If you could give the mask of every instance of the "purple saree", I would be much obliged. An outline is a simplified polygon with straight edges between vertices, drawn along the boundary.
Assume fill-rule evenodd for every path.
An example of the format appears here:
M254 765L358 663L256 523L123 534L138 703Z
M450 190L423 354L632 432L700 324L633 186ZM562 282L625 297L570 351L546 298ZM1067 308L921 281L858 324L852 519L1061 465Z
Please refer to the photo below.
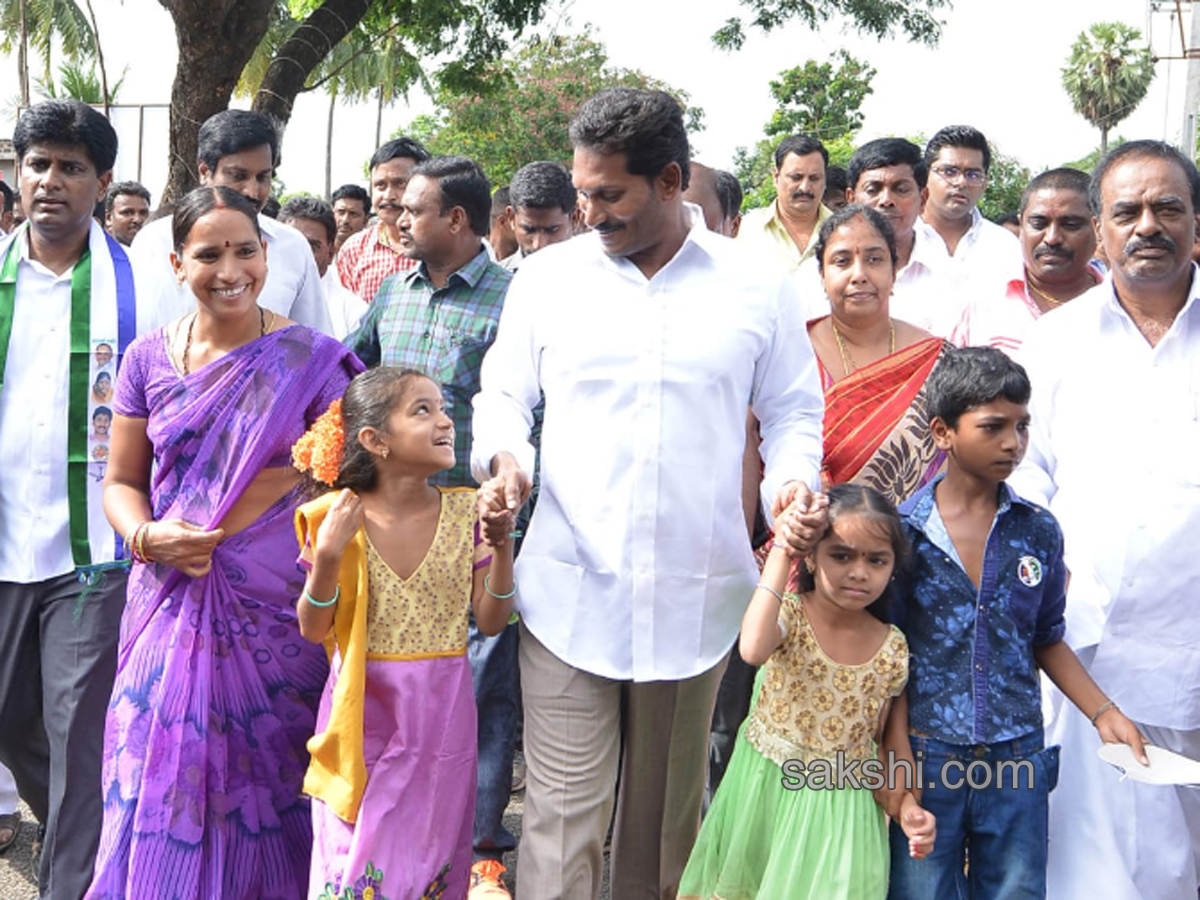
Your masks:
M300 791L308 760L304 742L313 734L316 709L328 668L323 648L301 639L293 606L305 579L296 562L292 517L301 500L296 490L278 500L250 526L222 542L214 553L211 573L195 580L161 564L133 566L118 653L118 671L106 723L103 784L105 803L103 829L89 900L174 897L183 900L300 900L307 891L311 849L311 812ZM362 368L342 345L303 326L292 326L249 343L186 377L178 374L170 363L162 330L147 335L132 344L118 380L115 408L122 415L145 418L156 461L150 490L154 519L179 518L208 527L220 521L263 468L289 464L291 445Z

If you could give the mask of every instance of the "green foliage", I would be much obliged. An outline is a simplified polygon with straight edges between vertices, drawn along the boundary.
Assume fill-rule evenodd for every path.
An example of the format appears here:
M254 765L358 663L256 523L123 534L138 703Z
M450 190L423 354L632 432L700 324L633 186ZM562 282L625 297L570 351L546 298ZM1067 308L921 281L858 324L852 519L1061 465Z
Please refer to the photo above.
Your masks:
M30 48L41 56L44 68L43 81L51 81L51 50L56 47L70 60L92 59L95 48L92 29L84 12L74 0L24 0L26 26ZM6 54L15 54L20 38L20 11L22 0L0 0L0 51Z
M104 101L101 82L93 66L84 71L82 66L69 62L59 65L59 78L57 86L52 79L38 78L34 80L37 91L47 99L73 99L94 105L102 105ZM109 103L116 103L119 92L128 71L127 67L121 77L109 90Z
M747 26L766 32L773 31L795 18L814 31L834 17L846 18L848 25L863 34L880 39L892 36L898 29L908 40L934 46L940 38L942 22L936 18L936 12L950 6L949 0L740 0L741 4L749 9L749 21L736 17L730 18L713 36L713 41L718 47L729 50L741 48L745 40Z
M856 133L862 126L863 118L860 108L866 97L874 91L870 83L877 71L865 62L855 58L844 50L838 50L835 59L839 63L835 71L833 61L817 62L811 59L804 64L781 72L779 78L770 82L770 92L778 106L765 130L768 136L782 136L798 133L810 134L826 142Z
M579 104L603 88L618 86L667 89L686 107L689 132L702 129L702 111L688 106L688 96L636 70L610 67L605 47L586 32L582 35L527 39L514 52L492 64L485 74L490 90L461 93L444 85L435 93L436 114L420 116L396 133L418 137L432 153L459 153L478 161L494 185L507 183L519 167L536 160L570 161L572 150L568 134L569 122Z
M1006 213L1018 210L1021 196L1031 176L1030 171L1015 158L999 152L995 145L991 145L992 160L988 175L987 186L979 205L980 211L985 218L994 221Z
M1063 166L1074 168L1089 174L1093 173L1103 155L1098 146L1085 156L1077 160L1063 163ZM1109 141L1109 152L1127 141L1125 137L1119 135Z
M1130 115L1146 95L1155 74L1153 54L1144 44L1140 30L1118 22L1101 22L1092 25L1076 39L1062 72L1063 84L1076 112L1101 131L1101 153L1107 152L1107 136L1110 129Z

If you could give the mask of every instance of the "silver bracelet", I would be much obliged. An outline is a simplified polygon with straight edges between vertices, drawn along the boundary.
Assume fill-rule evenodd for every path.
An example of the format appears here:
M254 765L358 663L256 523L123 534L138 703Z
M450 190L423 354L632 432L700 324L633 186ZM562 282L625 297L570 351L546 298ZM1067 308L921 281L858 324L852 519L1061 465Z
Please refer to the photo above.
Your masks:
M756 590L759 589L766 591L782 604L783 600L783 597L781 593L765 583L760 582L756 586Z

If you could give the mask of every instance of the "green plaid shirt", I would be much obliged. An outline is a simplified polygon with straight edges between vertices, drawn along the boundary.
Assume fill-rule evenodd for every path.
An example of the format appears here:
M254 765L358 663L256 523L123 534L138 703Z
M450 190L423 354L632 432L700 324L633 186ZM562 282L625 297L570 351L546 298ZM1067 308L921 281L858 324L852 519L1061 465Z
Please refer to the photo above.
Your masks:
M383 282L359 327L344 341L369 368L380 365L415 368L442 385L447 411L455 426L455 466L430 478L432 483L445 486L475 486L470 470L472 399L479 390L482 358L493 342L512 273L490 259L485 247L478 254L449 277L445 287L435 291L423 263L413 271L392 275Z

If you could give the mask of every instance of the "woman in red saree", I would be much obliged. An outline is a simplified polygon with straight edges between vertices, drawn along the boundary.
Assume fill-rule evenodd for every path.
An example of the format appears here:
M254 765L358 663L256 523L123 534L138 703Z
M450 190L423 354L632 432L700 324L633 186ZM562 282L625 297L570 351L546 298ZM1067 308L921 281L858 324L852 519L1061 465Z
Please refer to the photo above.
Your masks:
M809 322L810 339L818 359L826 399L823 477L824 486L850 482L871 485L898 506L937 473L944 461L930 436L925 390L926 380L947 346L944 341L912 325L890 318L889 305L897 255L894 235L886 219L873 209L851 204L824 222L816 248L818 265L831 306L831 314Z

